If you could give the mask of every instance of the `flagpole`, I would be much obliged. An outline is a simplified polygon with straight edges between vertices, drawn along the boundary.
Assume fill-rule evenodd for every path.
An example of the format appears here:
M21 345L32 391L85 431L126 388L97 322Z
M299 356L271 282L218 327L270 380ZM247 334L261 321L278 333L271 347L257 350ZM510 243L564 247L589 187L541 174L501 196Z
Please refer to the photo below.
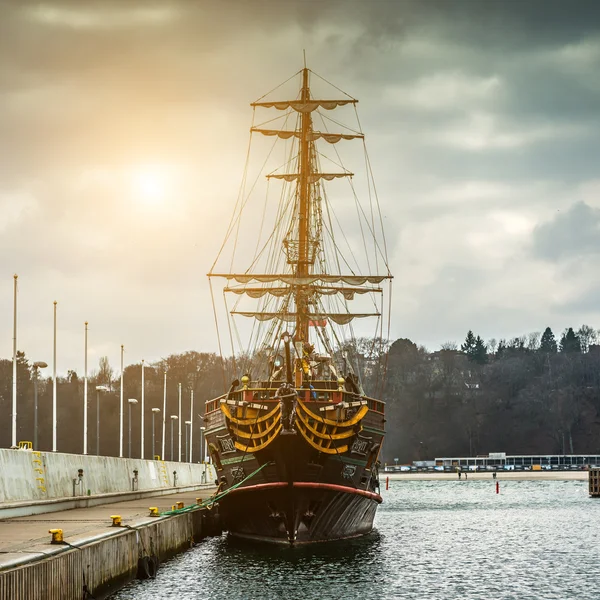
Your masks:
M12 446L17 447L17 285L18 275L14 274L14 299L13 322L13 371L12 394Z
M53 397L52 412L53 418L52 441L52 451L57 452L57 383L56 379L57 375L56 354L56 335L57 313L57 301L54 301L54 332L53 355Z
M120 389L120 406L119 429L119 457L123 458L123 439L124 427L123 418L124 396L124 390L123 386L124 374L123 375L124 367L124 345L121 345L121 366Z
M163 402L162 425L162 447L161 460L165 461L165 437L166 423L167 401L167 371L165 368L164 375L164 385Z
M142 377L141 406L141 451L140 458L144 460L144 416L145 394L145 362L142 358Z
M88 434L88 323L86 320L85 325L85 334L84 338L85 340L84 344L85 348L84 369L84 403L83 410L84 408L83 425L83 453L85 456L88 452L87 446Z

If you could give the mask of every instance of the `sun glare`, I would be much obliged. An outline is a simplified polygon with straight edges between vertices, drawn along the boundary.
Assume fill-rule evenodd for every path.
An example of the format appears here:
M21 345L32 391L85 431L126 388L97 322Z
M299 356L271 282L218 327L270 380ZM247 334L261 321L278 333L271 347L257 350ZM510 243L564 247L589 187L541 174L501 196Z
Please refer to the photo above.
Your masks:
M148 165L135 169L132 173L131 181L134 197L141 202L147 205L159 205L163 203L167 197L170 177L168 169L162 165Z

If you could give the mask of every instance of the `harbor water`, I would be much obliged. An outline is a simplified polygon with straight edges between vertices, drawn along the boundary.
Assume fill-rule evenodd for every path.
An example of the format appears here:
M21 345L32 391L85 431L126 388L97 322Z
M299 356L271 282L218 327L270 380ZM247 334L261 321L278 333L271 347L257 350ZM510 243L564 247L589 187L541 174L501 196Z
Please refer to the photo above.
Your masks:
M291 599L358 598L456 600L591 600L600 597L597 572L600 567L600 545L598 538L600 519L600 501L588 498L586 481L503 481L499 476L500 494L495 494L495 481L490 480L434 481L391 481L389 491L381 490L385 502L379 507L374 533L359 539L295 548L282 548L238 541L226 536L204 540L189 551L162 565L155 580L134 582L113 596L113 600L204 599L218 600L251 599Z

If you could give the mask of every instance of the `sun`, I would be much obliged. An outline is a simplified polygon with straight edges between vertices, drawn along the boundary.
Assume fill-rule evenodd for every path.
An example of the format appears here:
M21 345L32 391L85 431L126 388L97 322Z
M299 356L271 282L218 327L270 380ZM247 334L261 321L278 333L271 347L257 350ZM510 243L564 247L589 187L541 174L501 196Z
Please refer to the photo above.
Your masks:
M169 169L163 165L145 165L136 168L132 171L131 178L131 186L134 197L139 201L149 206L157 206L161 204L166 200L169 190L169 184L170 176Z

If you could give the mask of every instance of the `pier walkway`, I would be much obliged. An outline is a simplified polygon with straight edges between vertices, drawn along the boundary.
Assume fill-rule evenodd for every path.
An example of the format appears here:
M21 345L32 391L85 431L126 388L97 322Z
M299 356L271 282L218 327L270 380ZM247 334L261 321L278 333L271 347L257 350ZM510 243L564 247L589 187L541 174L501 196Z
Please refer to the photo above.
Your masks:
M134 500L118 502L85 508L81 508L25 517L4 519L0 520L0 571L66 550L65 546L51 544L50 529L62 529L65 541L75 546L82 542L86 542L119 533L122 529L112 526L111 515L121 515L123 526L137 527L155 521L157 517L149 517L149 506L156 506L160 512L169 510L178 502L183 502L185 506L194 504L197 498L207 498L214 492L214 488Z
M198 490L125 501L23 517L0 519L0 600L65 600L87 598L86 592L97 598L104 597L136 577L139 558L155 556L161 561L190 546L211 531L208 522L215 512L202 509L167 516L151 517L149 507L157 507L159 512L169 511L180 501L185 506L195 505L197 498L207 499L215 492L215 488L204 488ZM52 544L50 529L62 529L65 544ZM112 515L121 515L122 527L113 526Z

